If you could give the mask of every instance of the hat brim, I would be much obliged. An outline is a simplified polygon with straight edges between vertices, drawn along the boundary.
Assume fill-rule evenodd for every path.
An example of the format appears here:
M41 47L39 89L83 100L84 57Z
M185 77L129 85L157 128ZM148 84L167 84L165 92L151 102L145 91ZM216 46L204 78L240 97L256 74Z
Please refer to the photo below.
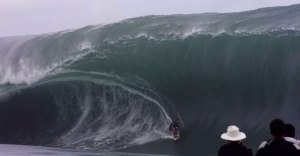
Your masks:
M222 139L230 141L236 141L245 139L246 137L245 133L241 132L240 131L238 135L233 137L228 135L227 133L223 133L221 136Z

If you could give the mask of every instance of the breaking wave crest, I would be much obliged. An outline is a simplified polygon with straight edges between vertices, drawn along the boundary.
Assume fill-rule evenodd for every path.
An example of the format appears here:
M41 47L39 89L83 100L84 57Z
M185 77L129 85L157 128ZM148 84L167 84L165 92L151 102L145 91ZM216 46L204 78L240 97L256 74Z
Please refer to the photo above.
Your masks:
M113 150L150 142L159 139L167 138L167 127L173 117L182 117L189 135L186 139L186 149L193 149L183 154L190 155L199 150L201 154L214 153L212 149L217 149L215 142L209 141L229 124L235 123L250 136L255 132L256 136L248 142L253 145L266 133L265 125L275 116L292 122L299 118L300 105L296 105L299 100L300 38L300 9L299 4L287 7L268 8L239 13L159 16L149 16L130 19L108 25L90 26L79 29L35 36L0 38L0 137L1 143L27 144L107 150ZM204 148L199 149L198 145Z

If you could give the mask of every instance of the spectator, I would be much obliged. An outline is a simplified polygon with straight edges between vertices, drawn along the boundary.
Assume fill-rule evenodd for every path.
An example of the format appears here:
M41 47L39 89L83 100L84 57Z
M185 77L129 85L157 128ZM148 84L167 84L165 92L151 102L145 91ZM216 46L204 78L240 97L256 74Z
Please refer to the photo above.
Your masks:
M300 141L295 139L295 129L293 125L291 124L285 124L284 131L284 136L286 137L284 137L286 141L293 143L294 145L297 149L298 151L300 148Z
M294 144L289 142L284 139L284 122L280 119L273 119L270 124L269 126L273 139L271 139L267 141L262 142L256 154L256 156L297 156L298 153L296 147L293 145Z
M252 150L243 145L241 140L245 139L246 137L246 135L242 132L239 131L239 128L233 125L232 126L228 126L227 131L227 132L222 134L221 137L223 139L228 141L228 143L221 146L218 152L218 156L253 156Z

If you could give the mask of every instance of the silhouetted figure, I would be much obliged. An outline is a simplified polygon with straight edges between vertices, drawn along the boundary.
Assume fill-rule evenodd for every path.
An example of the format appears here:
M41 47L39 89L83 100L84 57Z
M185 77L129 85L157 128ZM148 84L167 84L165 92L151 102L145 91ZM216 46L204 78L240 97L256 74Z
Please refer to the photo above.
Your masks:
M177 117L169 126L169 130L172 131L181 129L180 128L179 120Z
M280 119L276 119L272 120L269 126L271 134L272 134L273 138L273 139L266 141L262 142L256 154L256 156L296 156L298 155L296 147L291 143L285 140L283 134L284 136L284 122Z
M253 156L252 150L243 145L241 140L245 139L246 137L246 135L242 132L239 131L239 128L233 125L232 126L228 126L227 131L227 132L222 134L221 137L223 139L229 141L227 144L221 146L219 150L218 151L218 156Z
M180 123L179 125L179 120L177 117L169 126L169 130L171 131L173 135L173 139L176 141L179 140L180 134L180 132L179 132L181 128Z
M294 144L294 145L297 149L298 151L300 148L300 141L295 139L295 129L293 125L291 124L285 124L284 127L284 136L285 140Z

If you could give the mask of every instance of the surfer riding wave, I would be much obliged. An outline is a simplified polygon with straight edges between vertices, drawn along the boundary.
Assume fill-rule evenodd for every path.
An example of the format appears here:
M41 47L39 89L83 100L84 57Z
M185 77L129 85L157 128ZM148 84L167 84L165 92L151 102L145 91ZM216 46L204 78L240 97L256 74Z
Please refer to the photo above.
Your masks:
M171 131L173 135L173 139L176 141L179 140L180 136L180 132L181 128L179 121L179 120L177 117L169 126L169 131Z

